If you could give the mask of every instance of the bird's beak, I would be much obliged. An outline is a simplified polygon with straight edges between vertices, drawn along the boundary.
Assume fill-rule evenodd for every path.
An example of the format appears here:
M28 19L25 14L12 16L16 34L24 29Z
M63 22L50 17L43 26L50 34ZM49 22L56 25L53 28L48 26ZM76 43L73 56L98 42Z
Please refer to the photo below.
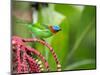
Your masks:
M62 29L59 29L60 32Z
M63 29L59 29L57 32L61 31Z

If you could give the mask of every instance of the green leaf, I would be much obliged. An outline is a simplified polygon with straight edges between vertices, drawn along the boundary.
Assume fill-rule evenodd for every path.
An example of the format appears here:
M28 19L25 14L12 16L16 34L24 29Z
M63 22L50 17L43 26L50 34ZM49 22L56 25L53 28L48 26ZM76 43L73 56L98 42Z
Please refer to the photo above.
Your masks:
M79 61L72 63L72 64L67 66L64 70L73 70L78 69L78 67L85 65L89 65L90 64L94 65L95 64L95 60L90 59L87 59ZM82 67L81 68L82 70Z

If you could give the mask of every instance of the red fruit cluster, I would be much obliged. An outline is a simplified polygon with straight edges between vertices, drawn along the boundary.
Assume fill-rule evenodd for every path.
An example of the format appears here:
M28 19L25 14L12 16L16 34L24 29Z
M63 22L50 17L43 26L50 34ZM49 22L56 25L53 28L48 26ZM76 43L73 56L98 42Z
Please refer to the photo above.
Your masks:
M54 57L55 61L57 65L57 71L61 71L61 67L60 62L59 62L57 57L56 54L53 49L49 44L42 40L36 38L32 38L26 39L16 36L13 36L12 39L12 51L13 49L12 54L13 57L12 58L13 63L12 61L12 72L17 73L27 73L40 72L44 71L44 67L43 69L42 64L44 64L44 66L46 70L46 71L50 71L48 62L46 60L44 56L42 56L42 55L39 51L35 49L30 47L29 45L28 47L26 43L29 42L38 42L49 48ZM32 57L31 54L32 52L35 56L36 54L38 58L40 58L41 61L39 61L39 60Z

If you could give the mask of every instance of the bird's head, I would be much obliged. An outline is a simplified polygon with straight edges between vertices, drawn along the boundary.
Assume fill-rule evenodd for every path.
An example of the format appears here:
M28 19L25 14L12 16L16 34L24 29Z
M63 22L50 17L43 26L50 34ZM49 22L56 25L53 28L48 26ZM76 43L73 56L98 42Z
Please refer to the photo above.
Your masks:
M51 31L51 32L55 33L61 30L60 26L58 25L52 25L54 26L49 26L49 27Z

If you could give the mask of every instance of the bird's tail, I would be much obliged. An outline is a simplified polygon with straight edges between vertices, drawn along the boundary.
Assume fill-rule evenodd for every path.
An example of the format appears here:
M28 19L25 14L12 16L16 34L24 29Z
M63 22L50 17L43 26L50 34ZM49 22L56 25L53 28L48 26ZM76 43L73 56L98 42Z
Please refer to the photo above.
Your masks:
M23 20L17 19L16 20L15 22L18 24L27 25L32 23L28 22L27 22Z
M28 30L29 34L33 34L30 28L33 26L31 25L35 25L30 22L25 21L21 19L19 19L15 17L13 17L14 21L14 23L19 24L22 26L25 26Z

